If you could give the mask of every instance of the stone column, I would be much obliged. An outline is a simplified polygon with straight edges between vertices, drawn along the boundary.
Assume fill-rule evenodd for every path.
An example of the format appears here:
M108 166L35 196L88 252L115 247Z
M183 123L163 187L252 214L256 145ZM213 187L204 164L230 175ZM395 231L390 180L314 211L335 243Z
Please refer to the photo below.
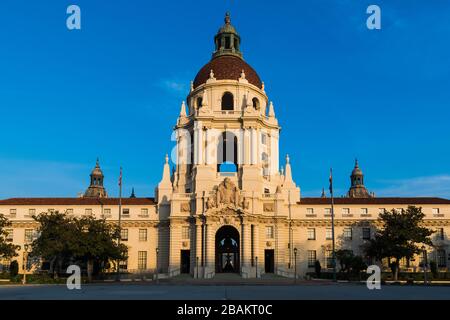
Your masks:
M256 134L256 130L255 128L251 128L250 131L251 141L250 146L250 161L251 165L255 165L257 162L256 155L257 139Z
M176 270L180 268L180 264L181 244L181 225L177 224L172 224L172 222L169 228L170 228L170 245L169 252L170 250L169 257L169 271Z
M203 132L202 125L200 121L196 121L194 127L194 164L197 165L202 163L203 157Z
M194 256L195 261L194 266L195 270L194 271L194 277L201 277L202 275L201 260L202 239L201 226L200 220L197 220L196 223L195 227L196 239L195 238L196 243L195 258Z
M209 156L210 151L209 134L208 135L209 131L208 128L205 127L204 130L204 134L205 140L204 145L205 143L204 161L204 162L207 166L210 162L209 157L210 159L210 154Z
M270 154L270 166L271 166L270 170L271 170L270 174L272 175L277 173L279 169L279 134L278 130L272 130L270 137L270 149L271 147Z

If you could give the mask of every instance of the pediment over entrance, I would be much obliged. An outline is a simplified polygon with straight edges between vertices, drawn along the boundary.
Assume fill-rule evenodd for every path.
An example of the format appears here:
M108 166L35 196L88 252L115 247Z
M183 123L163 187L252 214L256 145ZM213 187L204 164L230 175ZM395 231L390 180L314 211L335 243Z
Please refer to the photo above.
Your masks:
M224 215L228 215L239 214L243 213L249 209L249 200L242 196L240 191L238 187L227 176L224 181L214 188L213 192L210 195L206 200L206 208L208 213Z

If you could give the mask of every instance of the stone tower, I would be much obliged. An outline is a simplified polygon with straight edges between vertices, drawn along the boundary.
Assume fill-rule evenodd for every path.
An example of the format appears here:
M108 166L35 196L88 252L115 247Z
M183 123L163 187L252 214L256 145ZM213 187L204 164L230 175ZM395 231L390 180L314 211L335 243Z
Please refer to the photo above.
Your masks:
M368 191L364 185L364 176L362 171L359 167L358 161L356 158L355 163L355 165L350 177L351 181L351 186L348 192L348 197L351 198L369 198L373 196L368 192Z
M97 159L95 167L92 171L90 175L90 185L86 191L84 195L84 197L89 198L108 198L107 193L103 185L104 177L104 176L99 164L99 159Z
M167 223L162 225L164 237L169 237L172 243L169 248L162 247L161 257L169 257L160 263L167 266L170 271L176 272L180 265L180 251L189 252L191 269L200 270L194 276L209 278L216 272L231 270L252 277L256 276L255 257L263 255L255 245L264 217L277 214L277 219L289 219L291 205L300 201L300 190L293 180L290 162L290 158L286 156L285 173L279 170L279 137L280 129L273 105L266 93L264 84L257 73L244 59L241 50L241 39L227 12L223 25L214 37L214 50L210 61L200 69L191 84L189 93L182 103L174 131L176 149L171 160L175 163L175 169L171 174L167 156L164 165L162 179L156 190L160 218ZM191 232L190 241L181 239L182 229L189 226ZM234 247L222 247L220 239L233 239ZM181 255L181 265L185 265L186 256Z

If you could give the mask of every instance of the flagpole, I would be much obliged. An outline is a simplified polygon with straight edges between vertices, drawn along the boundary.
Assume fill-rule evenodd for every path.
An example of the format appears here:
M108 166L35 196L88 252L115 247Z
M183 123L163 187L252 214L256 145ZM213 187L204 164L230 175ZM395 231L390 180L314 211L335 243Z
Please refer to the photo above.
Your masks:
M333 275L333 281L335 282L337 281L336 270L336 264L335 245L335 236L334 217L334 199L332 181L332 168L330 168L330 184L331 204L331 214L332 234L332 255Z
M118 225L119 231L118 244L120 248L121 240L121 222L122 202L122 167L120 167L119 186L119 206ZM120 281L120 259L118 259L117 262L117 281Z

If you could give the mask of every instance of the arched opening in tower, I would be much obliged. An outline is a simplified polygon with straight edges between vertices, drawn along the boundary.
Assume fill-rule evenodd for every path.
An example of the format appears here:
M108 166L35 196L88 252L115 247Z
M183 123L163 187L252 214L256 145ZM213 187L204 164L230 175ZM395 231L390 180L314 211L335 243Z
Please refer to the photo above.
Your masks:
M237 137L231 132L223 132L219 138L217 150L217 172L225 173L237 172L238 166L238 147L237 149L238 144Z

